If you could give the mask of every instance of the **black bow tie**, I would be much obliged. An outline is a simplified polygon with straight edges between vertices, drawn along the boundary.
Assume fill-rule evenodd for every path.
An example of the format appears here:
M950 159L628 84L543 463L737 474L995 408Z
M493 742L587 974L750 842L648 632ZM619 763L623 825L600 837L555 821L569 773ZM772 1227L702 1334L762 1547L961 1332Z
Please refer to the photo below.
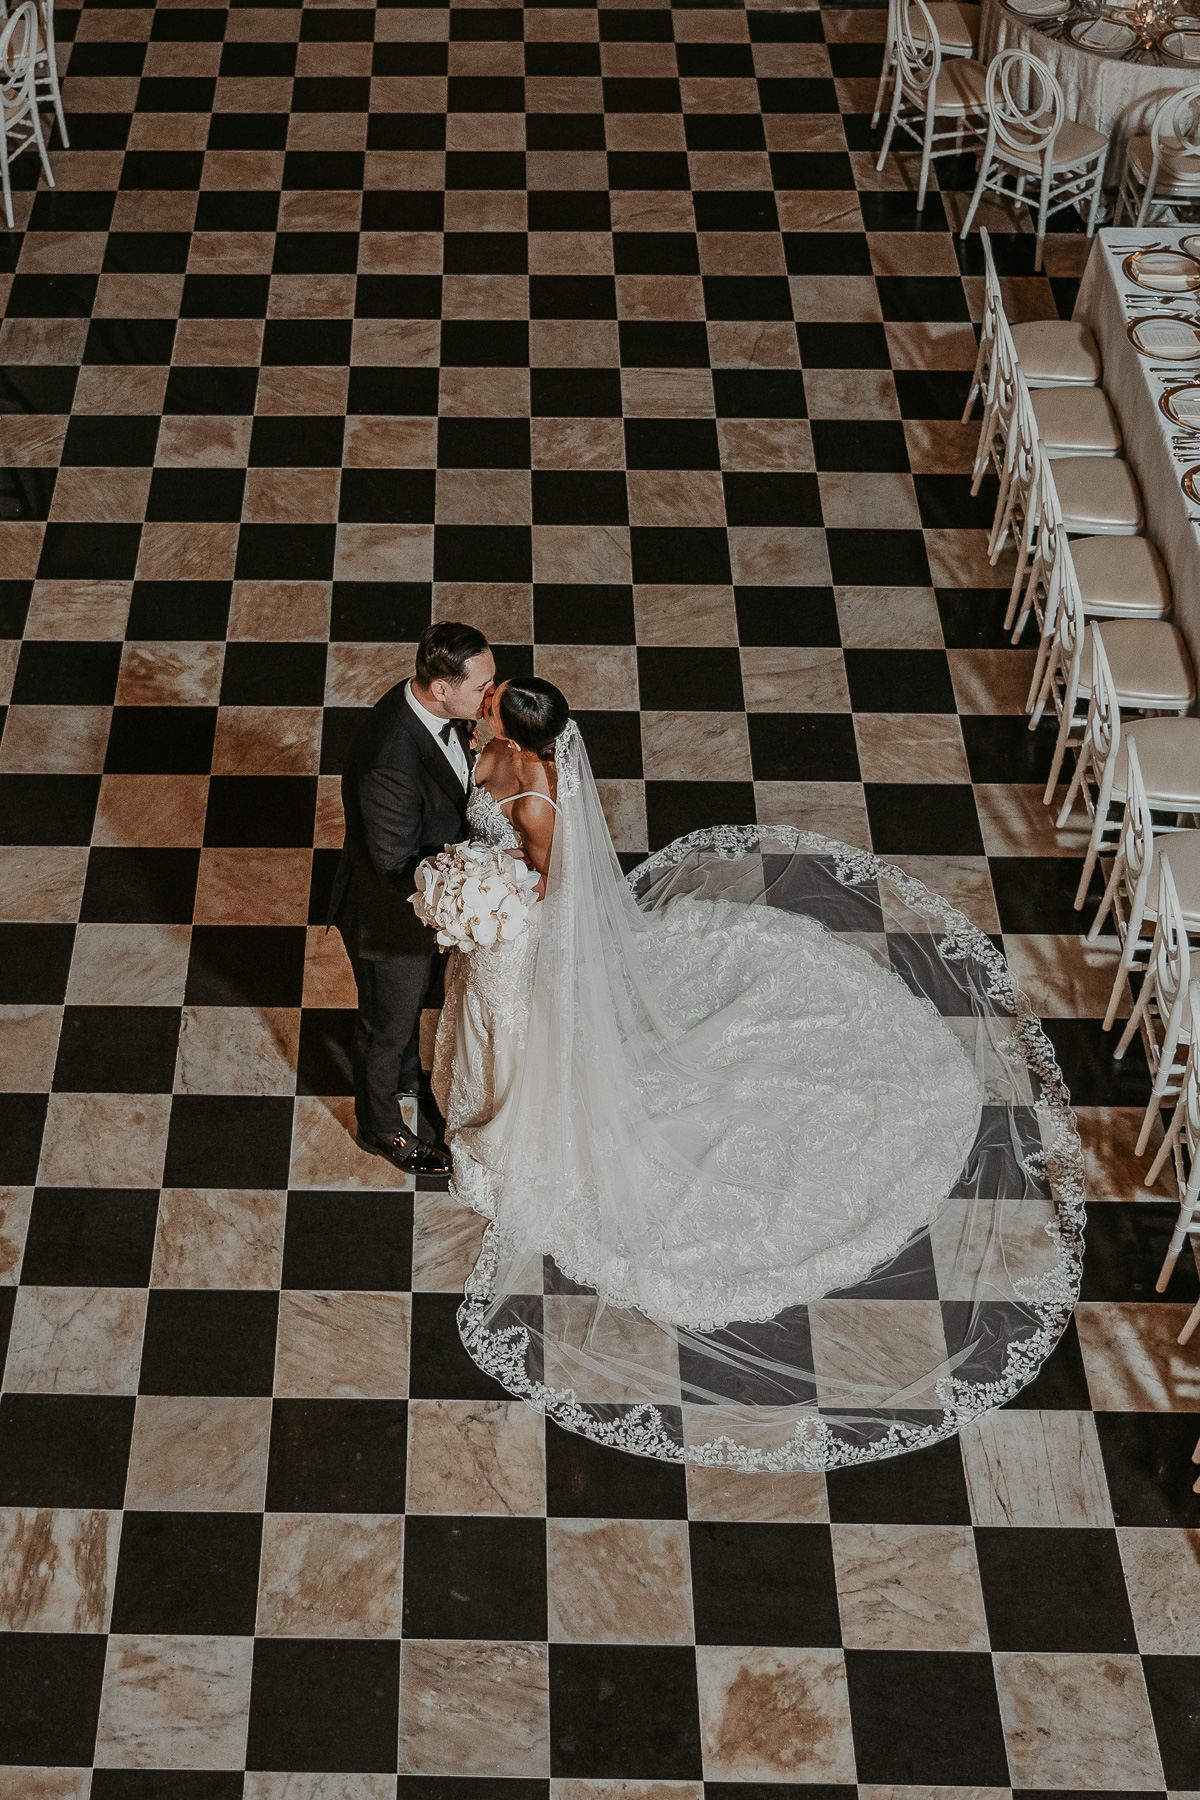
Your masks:
M453 721L447 721L438 734L444 744L449 745L452 733L455 731L455 725Z

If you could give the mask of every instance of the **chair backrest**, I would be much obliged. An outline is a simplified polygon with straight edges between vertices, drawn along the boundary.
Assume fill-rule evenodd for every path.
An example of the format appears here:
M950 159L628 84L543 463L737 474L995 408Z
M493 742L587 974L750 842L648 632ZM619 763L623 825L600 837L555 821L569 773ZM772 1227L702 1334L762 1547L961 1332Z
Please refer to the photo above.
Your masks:
M1121 716L1116 690L1098 622L1092 620L1092 689L1083 744L1079 753L1089 757L1097 787L1097 796L1094 809L1096 818L1101 821L1106 818L1115 780L1116 764L1121 744Z
M0 34L0 85L5 91L5 105L10 114L14 106L23 107L25 96L24 91L32 83L38 48L37 12L32 0L23 0L22 4L12 13Z
M1183 1130L1189 1153L1194 1162L1200 1147L1200 1031L1194 1027L1192 1034L1179 1104L1183 1107ZM1192 980L1189 986L1189 1005L1191 1018L1195 1021L1200 1020L1200 981Z
M1052 150L1065 118L1065 102L1057 80L1046 65L1027 52L1019 50L1004 50L989 65L986 84L986 106L990 124L999 143L1011 151L1044 158Z
M898 0L898 14L896 44L896 59L906 93L920 96L935 90L941 63L940 39L925 0Z
M1158 855L1158 916L1152 956L1154 988L1160 1014L1164 1019L1181 1005L1190 984L1190 947L1185 920L1175 884L1168 854L1162 849Z
M1086 622L1082 598L1067 538L1065 532L1056 535L1054 546L1055 557L1052 575L1055 609L1055 630L1066 688L1063 699L1064 709L1070 711L1078 687L1079 669L1086 633Z
M1126 888L1133 893L1138 914L1143 910L1154 853L1153 817L1147 796L1134 734L1130 732L1126 738L1127 762L1126 805L1119 853L1124 856Z
M1150 131L1151 147L1156 162L1162 152L1169 153L1173 160L1189 157L1200 159L1200 82L1169 95L1156 110Z

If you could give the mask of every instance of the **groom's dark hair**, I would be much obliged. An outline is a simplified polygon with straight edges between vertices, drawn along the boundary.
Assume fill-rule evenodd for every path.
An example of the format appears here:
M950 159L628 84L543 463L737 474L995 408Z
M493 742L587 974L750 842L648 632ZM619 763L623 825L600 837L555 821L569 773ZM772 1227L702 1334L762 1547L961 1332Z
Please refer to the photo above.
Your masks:
M415 664L415 677L419 687L428 688L434 680L443 680L455 686L464 679L468 662L488 649L488 642L483 633L468 624L452 621L439 621L425 628L418 640Z

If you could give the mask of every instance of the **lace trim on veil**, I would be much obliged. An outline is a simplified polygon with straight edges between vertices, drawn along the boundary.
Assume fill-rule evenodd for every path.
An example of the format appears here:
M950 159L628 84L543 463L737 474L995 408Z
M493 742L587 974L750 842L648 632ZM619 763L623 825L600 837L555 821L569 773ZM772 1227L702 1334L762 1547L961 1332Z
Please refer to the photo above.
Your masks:
M1016 1278L1012 1291L1033 1320L1032 1329L1007 1341L1002 1368L992 1380L970 1381L951 1373L937 1379L935 1390L940 1416L922 1423L897 1417L868 1442L849 1441L816 1412L805 1413L784 1445L769 1450L739 1442L723 1432L704 1442L684 1443L653 1402L587 1406L572 1387L550 1387L529 1374L530 1333L521 1325L488 1326L487 1319L501 1260L502 1238L488 1173L478 1165L456 1175L459 1197L490 1219L458 1316L461 1338L475 1362L505 1388L565 1428L616 1449L665 1460L748 1472L813 1471L868 1462L933 1445L961 1430L968 1422L1010 1400L1033 1379L1062 1334L1079 1295L1084 1211L1083 1159L1076 1123L1051 1042L1007 965L988 937L959 910L909 874L869 853L799 828L723 826L691 833L652 855L626 878L629 888L702 852L729 861L755 853L763 833L791 855L803 852L830 859L846 888L879 881L914 911L939 922L938 952L949 961L969 960L985 974L987 999L1012 1025L998 1052L1015 1068L1026 1069L1036 1084L1032 1110L1040 1128L1042 1149L1024 1151L1020 1165L1030 1178L1048 1183L1055 1211L1043 1228L1054 1249L1054 1264L1037 1275ZM573 792L580 779L573 748L578 734L572 721L559 744L559 792Z

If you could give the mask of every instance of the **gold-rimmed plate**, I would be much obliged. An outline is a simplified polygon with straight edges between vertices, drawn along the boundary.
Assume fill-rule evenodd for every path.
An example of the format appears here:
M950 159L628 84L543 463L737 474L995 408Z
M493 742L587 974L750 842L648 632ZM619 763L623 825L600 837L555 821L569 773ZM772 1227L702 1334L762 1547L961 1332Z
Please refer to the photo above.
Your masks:
M1200 65L1200 21L1192 21L1190 29L1173 29L1165 33L1158 41L1158 47L1163 56L1181 65Z
M1152 359L1175 362L1200 361L1200 325L1182 315L1163 313L1157 315L1133 319L1126 330L1129 339L1139 353Z
M1166 388L1160 397L1159 404L1161 410L1170 421L1186 430L1200 432L1200 382L1195 381Z
M1036 24L1037 20L1059 18L1071 11L1075 0L1004 0L1006 9L1018 16L1030 20Z
M1187 497L1200 506L1200 464L1196 464L1185 471L1180 479L1181 487Z
M1137 34L1132 26L1111 18L1085 18L1076 21L1068 27L1065 35L1074 45L1102 55L1123 56L1137 41Z
M1130 253L1122 264L1123 274L1134 284L1151 291L1170 294L1180 294L1200 289L1200 262L1184 252L1162 248L1147 248Z

